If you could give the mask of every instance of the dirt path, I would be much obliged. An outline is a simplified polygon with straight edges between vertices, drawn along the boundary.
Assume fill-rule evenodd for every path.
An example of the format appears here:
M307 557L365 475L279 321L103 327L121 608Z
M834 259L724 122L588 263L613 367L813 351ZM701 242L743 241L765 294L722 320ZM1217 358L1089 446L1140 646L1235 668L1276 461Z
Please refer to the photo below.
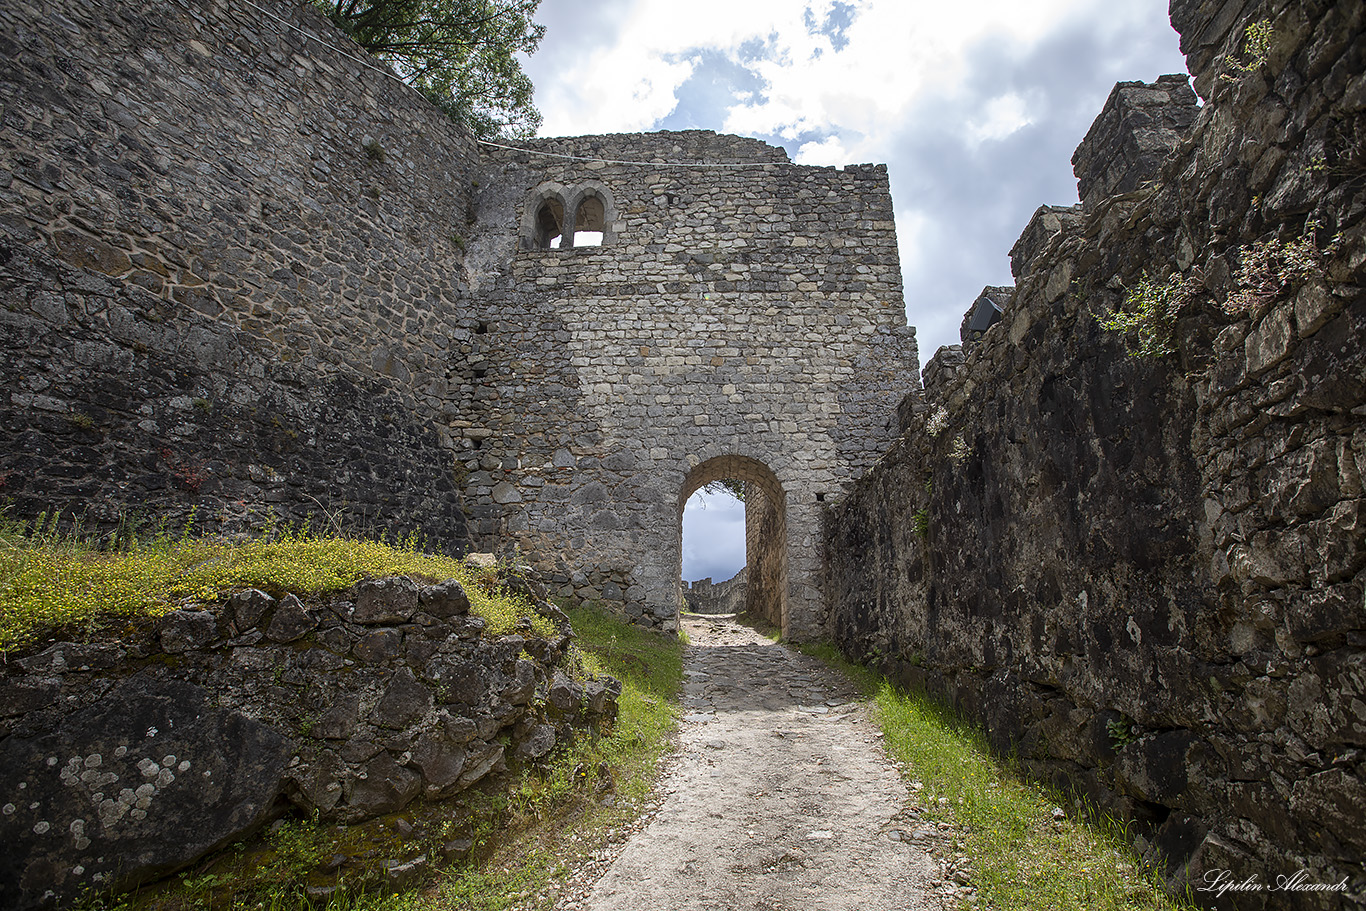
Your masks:
M940 896L954 889L941 878L941 867L913 842L920 825L907 810L907 788L880 747L878 735L851 685L818 662L768 640L729 619L690 616L683 622L692 642L687 651L681 748L660 783L665 799L649 823L625 842L589 894L561 901L563 911L734 911L793 909L938 909Z

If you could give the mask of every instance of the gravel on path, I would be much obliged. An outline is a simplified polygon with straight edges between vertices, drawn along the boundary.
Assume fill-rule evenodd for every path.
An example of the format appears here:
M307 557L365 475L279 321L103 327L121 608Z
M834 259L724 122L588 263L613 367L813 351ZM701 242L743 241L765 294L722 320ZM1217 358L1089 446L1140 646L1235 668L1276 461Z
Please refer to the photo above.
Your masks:
M689 616L683 622L691 642L686 651L681 744L658 784L662 801L629 839L598 855L556 907L562 911L706 911L749 909L923 911L942 908L958 893L944 866L926 852L938 834L919 820L907 786L881 747L880 736L853 684L818 661L772 642L730 618Z

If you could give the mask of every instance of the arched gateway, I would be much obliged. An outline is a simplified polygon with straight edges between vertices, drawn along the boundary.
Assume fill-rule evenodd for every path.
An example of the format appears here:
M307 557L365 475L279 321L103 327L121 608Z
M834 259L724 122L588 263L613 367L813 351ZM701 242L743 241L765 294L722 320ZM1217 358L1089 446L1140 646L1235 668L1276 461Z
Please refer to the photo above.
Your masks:
M786 494L777 476L762 462L743 456L731 455L712 458L699 464L688 473L678 499L678 535L674 550L678 557L678 571L673 575L681 581L682 563L682 520L684 507L694 492L712 482L730 479L744 481L746 488L746 530L745 543L749 578L753 580L747 587L744 610L784 629L788 628L788 610Z
M884 452L897 435L896 404L918 386L914 333L906 325L885 167L818 168L792 165L783 151L750 139L692 132L533 140L522 151L487 150L479 180L467 257L473 299L483 308L452 343L468 356L468 375L452 375L450 423L461 484L477 543L492 547L511 541L543 562L554 593L603 603L647 626L676 629L681 555L679 512L688 494L711 479L748 479L765 493L749 527L752 588L790 637L805 638L820 633L819 511ZM589 197L602 203L601 245L549 244L552 233L574 233L572 218L599 219L597 203L573 216Z

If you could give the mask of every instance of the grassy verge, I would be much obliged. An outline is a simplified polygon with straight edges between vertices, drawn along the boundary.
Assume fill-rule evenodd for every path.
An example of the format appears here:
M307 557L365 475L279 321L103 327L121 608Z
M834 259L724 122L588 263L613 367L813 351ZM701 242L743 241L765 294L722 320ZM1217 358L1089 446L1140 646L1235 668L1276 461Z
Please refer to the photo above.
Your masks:
M661 758L670 747L678 716L678 698L682 680L682 644L677 640L622 623L591 607L568 609L576 635L576 643L588 671L609 673L623 682L618 720L609 737L574 745L541 773L527 774L513 795L500 837L483 864L451 875L424 901L423 908L498 911L511 908L546 909L554 905L560 891L559 879L572 867L609 842L624 836L624 828L644 810Z
M872 698L888 750L901 764L927 820L951 824L953 853L967 856L971 882L977 891L971 907L1007 911L1098 911L1105 909L1186 909L1195 907L1169 897L1155 873L1144 871L1116 825L1094 824L1068 817L1055 819L1058 795L1008 769L990 753L983 732L926 695L901 692L875 673L845 661L831 645L815 645L802 649L845 672Z
M484 618L491 635L509 631L520 617L527 616L542 635L553 635L553 627L521 600L507 596L466 564L451 557L420 553L412 541L395 545L378 541L290 532L243 542L193 538L188 532L175 539L162 534L121 544L117 550L100 549L77 534L60 535L42 528L0 523L0 656L55 634L80 635L132 619L159 616L187 602L216 600L235 590L253 587L279 593L313 594L344 589L362 578L405 574L433 579L459 579L470 595L472 612Z

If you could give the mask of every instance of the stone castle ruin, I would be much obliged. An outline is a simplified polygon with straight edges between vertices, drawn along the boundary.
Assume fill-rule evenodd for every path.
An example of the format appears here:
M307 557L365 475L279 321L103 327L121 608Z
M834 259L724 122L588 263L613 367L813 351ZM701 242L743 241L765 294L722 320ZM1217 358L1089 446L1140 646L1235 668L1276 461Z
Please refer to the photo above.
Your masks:
M709 576L684 585L684 598L688 611L701 614L728 614L744 612L746 606L748 582L748 567L743 567L730 578L716 583Z
M796 639L832 636L847 653L950 698L1029 768L1130 821L1137 848L1165 864L1177 889L1219 869L1349 882L1349 893L1239 896L1239 907L1365 907L1366 719L1361 475L1366 468L1362 214L1366 200L1366 6L1349 3L1170 3L1192 75L1118 85L1074 158L1082 203L1040 208L1011 252L1014 287L988 288L966 308L961 345L942 350L919 375L914 331L906 323L885 167L806 168L758 141L700 131L542 139L507 147L478 143L360 53L307 4L273 0L258 10L218 0L132 5L100 0L16 0L0 8L0 373L0 494L22 518L56 509L108 528L142 508L229 532L284 519L421 536L434 548L514 551L537 564L553 595L600 603L644 625L672 631L680 599L681 510L691 492L717 479L747 482L745 605ZM1165 357L1132 357L1105 321L1144 287L1169 335ZM1274 39L1249 51L1246 27L1265 20Z
M198 505L197 521L226 526L251 521L250 507L418 530L443 547L517 548L543 562L558 594L607 604L646 625L674 629L679 594L681 505L696 488L723 477L754 482L776 519L749 557L792 636L818 634L818 516L896 437L891 405L914 382L918 351L905 321L886 167L815 168L792 165L781 148L705 132L538 140L519 151L475 144L404 86L370 69L312 9L280 2L276 21L223 4L179 4L152 14L108 4L22 4L4 13L13 53L7 68L7 279L15 289L8 331L5 491L26 514L55 507L87 511L108 522L137 503L164 510Z

